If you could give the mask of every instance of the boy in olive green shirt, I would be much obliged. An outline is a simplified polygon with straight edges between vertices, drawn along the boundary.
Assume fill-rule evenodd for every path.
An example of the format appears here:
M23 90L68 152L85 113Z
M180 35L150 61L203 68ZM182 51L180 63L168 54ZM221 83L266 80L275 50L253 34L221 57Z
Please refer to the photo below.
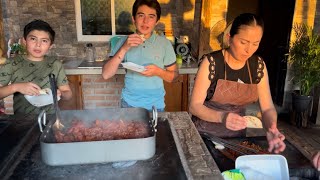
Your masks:
M41 20L35 20L24 26L24 34L23 43L26 45L27 55L20 55L6 61L6 62L0 69L0 99L1 99L13 94L13 98L14 102L13 106L14 110L14 114L39 114L41 109L45 109L49 114L54 112L52 105L49 105L39 108L32 105L25 99L24 95L38 96L40 94L39 90L46 88L50 88L50 84L48 75L51 73L55 74L57 87L58 87L57 94L61 99L68 100L73 96L63 67L61 62L54 58L45 56L52 46L54 41L55 33L49 24Z

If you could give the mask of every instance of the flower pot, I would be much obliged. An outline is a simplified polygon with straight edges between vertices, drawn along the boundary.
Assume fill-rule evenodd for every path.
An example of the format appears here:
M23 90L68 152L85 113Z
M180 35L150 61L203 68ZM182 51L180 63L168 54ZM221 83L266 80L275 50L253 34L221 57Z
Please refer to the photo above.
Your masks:
M313 96L310 96L300 95L299 91L294 91L292 94L292 102L293 118L296 123L297 126L300 127L307 127L308 122L311 116L312 106L313 100Z
M292 95L292 104L293 110L295 110L299 112L302 112L311 110L311 106L313 97L311 96L309 96L301 95L295 92L293 92Z

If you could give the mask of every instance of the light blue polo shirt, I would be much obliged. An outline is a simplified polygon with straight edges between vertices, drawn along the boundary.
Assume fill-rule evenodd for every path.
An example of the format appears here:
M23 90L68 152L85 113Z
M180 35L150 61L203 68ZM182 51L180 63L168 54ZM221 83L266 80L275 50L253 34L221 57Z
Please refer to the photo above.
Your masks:
M124 88L122 90L122 98L130 105L134 107L141 107L146 109L151 110L153 105L155 105L157 109L164 108L165 106L164 100L165 92L163 83L163 79L157 76L148 77L144 76L139 73L129 70L128 69L125 78ZM160 36L155 33L154 32L150 38L149 38L142 44L137 47L131 47L129 51L126 54L123 61L126 62L131 62L135 63L139 65L147 65L154 64L163 69L174 64L176 60L176 56L170 41L165 38L164 36ZM128 36L125 36L120 39L116 45L111 51L110 56L113 56L120 48L126 40Z

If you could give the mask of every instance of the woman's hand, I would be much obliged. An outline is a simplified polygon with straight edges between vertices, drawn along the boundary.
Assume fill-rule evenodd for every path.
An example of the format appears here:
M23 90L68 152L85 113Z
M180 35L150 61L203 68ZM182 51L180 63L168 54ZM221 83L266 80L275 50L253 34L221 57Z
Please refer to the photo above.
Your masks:
M240 114L232 113L231 112L225 115L227 116L223 118L225 120L221 120L225 123L226 128L231 130L236 131L244 129L247 127L247 123L246 119L239 115Z
M285 136L281 133L279 132L277 128L275 129L269 129L267 132L267 138L269 145L268 151L270 152L274 151L275 153L279 153L284 151L286 147L285 142L284 144Z
M320 151L319 151L313 155L312 162L315 168L319 171L320 171Z

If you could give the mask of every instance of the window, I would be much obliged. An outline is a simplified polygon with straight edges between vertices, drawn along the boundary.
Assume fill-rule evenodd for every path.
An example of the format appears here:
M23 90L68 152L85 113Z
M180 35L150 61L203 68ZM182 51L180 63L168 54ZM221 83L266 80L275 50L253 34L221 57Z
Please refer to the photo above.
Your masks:
M109 41L110 38L115 35L125 35L133 33L135 30L134 26L132 23L132 17L131 13L134 0L75 0L76 25L78 41Z

